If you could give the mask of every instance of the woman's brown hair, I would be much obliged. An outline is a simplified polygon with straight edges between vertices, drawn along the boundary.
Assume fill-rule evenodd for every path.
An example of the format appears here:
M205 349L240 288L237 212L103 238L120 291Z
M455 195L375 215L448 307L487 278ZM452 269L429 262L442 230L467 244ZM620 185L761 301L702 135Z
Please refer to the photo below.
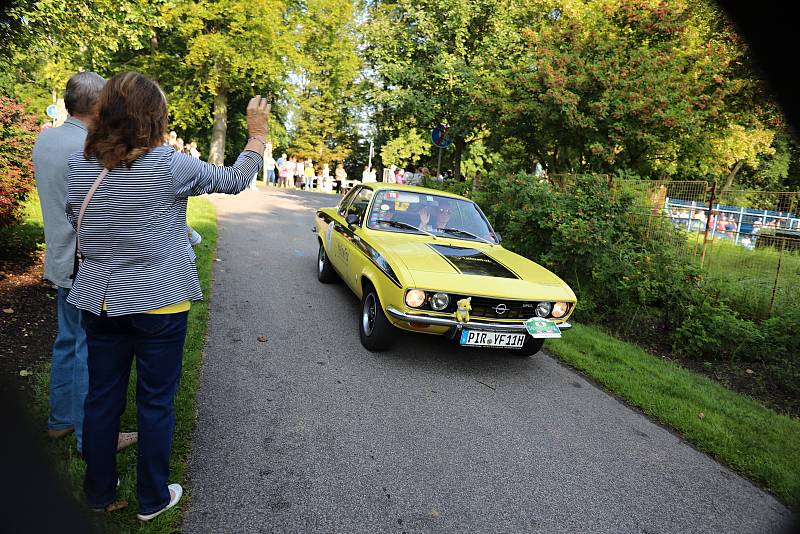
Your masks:
M166 100L163 93L157 84L145 76L135 72L124 72L114 76L106 83L99 96L95 108L95 119L89 127L83 154L88 159L95 156L105 168L112 169L121 164L130 167L137 158L154 148L163 145L168 128Z

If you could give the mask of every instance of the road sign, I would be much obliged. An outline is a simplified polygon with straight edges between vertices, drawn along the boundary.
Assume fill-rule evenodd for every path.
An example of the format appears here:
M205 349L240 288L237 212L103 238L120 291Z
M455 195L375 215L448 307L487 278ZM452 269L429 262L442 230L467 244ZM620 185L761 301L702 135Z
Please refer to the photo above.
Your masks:
M440 148L445 148L452 143L452 139L446 137L447 131L449 127L444 125L440 125L432 130L431 135L432 141L434 145Z
M46 109L46 113L49 117L54 119L57 118L57 113L58 109L56 105L54 104L49 104Z

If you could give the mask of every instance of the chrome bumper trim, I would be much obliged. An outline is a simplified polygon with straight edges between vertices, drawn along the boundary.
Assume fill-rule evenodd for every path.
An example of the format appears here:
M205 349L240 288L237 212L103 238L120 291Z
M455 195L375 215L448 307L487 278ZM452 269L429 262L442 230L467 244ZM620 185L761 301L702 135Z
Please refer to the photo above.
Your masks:
M407 321L417 323L439 326L456 327L489 331L520 333L528 332L522 323L491 323L476 321L470 321L462 324L454 319L444 317L408 314L389 305L386 311L390 315L397 320ZM565 330L571 328L571 324L567 322L557 324L560 330Z

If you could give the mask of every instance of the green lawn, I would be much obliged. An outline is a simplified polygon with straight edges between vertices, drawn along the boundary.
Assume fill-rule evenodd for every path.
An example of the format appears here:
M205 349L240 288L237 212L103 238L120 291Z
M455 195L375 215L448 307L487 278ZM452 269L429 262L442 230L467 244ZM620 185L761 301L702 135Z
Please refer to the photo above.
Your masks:
M651 417L676 430L687 440L738 472L762 484L786 504L800 507L800 420L776 413L748 397L736 393L707 378L687 370L669 361L656 357L633 345L616 339L592 326L577 325L559 340L548 341L545 348L551 354L590 377Z
M782 252L770 247L749 250L722 237L708 242L705 264L709 276L720 282L723 299L744 316L753 319L769 317L770 302L773 298L773 288L775 291L773 313L800 305L800 251ZM690 246L697 240L702 241L702 233L691 233L689 237ZM699 262L699 247L696 256L691 259Z
M206 198L192 198L189 203L188 218L189 224L202 235L203 241L195 250L197 257L197 267L206 301L193 303L189 316L188 330L184 354L181 382L176 401L176 425L171 462L171 482L185 483L186 463L194 424L196 396L208 317L208 300L210 296L212 267L216 248L216 212L214 207ZM101 529L111 532L169 533L180 531L181 515L179 508L185 508L191 496L186 490L179 506L146 523L142 523L136 517L138 506L135 489L137 447L133 446L118 455L118 471L121 481L117 499L129 500L129 508L112 513L93 515ZM76 456L74 437L52 445L55 464L62 467L64 475L76 498L83 502L82 482L85 463ZM46 366L37 372L36 406L40 419L46 420L48 408L48 393L49 370ZM135 395L135 371L131 377L127 407L122 419L122 431L131 431L136 429Z

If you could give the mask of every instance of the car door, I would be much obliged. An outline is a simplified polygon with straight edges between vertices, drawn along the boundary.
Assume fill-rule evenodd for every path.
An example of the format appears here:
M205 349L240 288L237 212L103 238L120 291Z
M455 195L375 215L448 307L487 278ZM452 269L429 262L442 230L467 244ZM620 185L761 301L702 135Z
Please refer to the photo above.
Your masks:
M328 218L322 217L323 222L329 221L324 227L320 227L319 232L323 240L328 259L337 271L341 273L342 265L339 260L339 254L337 254L338 247L333 246L336 244L334 238L337 226L340 227L345 226L345 221L344 217L347 211L347 207L350 203L355 193L355 189L351 189L342 199L338 205L332 217Z
M361 243L362 235L361 229L367 209L374 193L370 187L359 187L353 193L350 201L343 205L338 213L341 218L335 222L335 226L332 233L332 251L334 264L342 278L355 293L361 295L361 290L359 279L360 275L369 260L363 252L364 248ZM348 217L353 221L348 224Z

